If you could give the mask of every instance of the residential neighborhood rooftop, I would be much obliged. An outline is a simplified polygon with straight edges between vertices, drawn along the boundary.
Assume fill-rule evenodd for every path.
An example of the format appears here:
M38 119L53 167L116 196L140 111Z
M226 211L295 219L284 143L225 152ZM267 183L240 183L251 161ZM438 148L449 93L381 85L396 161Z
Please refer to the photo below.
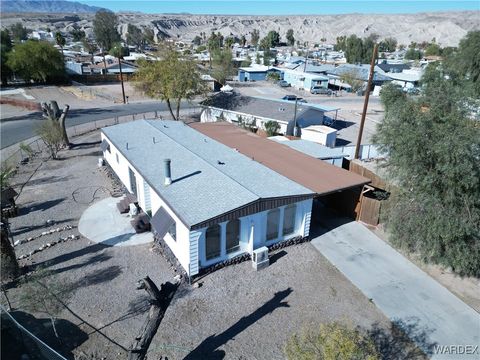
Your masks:
M256 135L227 122L216 122L214 123L193 123L189 125L207 136L220 142L259 162L265 166L320 195L324 195L338 191L367 184L370 180L354 173L334 166L292 149L283 143L279 143Z
M314 196L314 191L303 186L274 171L254 160L180 122L152 120L141 120L105 128L101 130L108 139L136 169L187 225L192 226L203 222L261 199L304 196L309 197ZM171 159L172 185L164 186L165 177L163 159Z
M288 140L286 137L287 141L276 138L271 138L271 140L278 142L298 151L315 158L320 159L329 159L333 158L346 157L347 155L342 152L341 148L330 148L314 142L313 141L298 139L300 140Z

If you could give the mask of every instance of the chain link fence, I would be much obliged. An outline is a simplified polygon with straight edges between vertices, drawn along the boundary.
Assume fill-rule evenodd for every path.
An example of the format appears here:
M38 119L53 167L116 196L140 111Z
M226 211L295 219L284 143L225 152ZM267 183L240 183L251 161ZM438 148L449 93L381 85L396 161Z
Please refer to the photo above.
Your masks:
M126 115L92 121L87 123L70 126L67 129L67 134L71 139L77 136L109 126L144 119L153 119L166 120L171 119L170 111L152 111L148 112ZM46 146L42 140L38 136L26 140L1 150L2 164L6 164L14 166L25 161L33 155L41 153L46 150ZM180 118L184 120L199 116L202 109L201 107L193 107L180 110Z
M8 349L2 349L2 353L9 354L14 358L17 354L21 359L42 360L67 360L67 359L54 350L24 327L7 311L2 306L0 307L2 336L2 344L4 341Z

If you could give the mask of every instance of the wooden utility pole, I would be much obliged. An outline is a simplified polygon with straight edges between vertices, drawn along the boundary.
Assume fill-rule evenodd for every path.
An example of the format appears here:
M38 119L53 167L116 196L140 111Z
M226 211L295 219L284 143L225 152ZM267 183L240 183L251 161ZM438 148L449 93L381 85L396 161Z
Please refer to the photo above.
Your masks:
M373 80L375 63L377 55L378 48L378 44L374 45L373 53L370 66L370 70L367 87L365 95L364 105L360 125L355 151L354 159L358 159L363 132L369 100L370 90Z
M121 57L120 56L118 57L119 67L120 75L121 85L123 101L124 104L126 104L126 100L124 86L123 76L122 69L121 61Z

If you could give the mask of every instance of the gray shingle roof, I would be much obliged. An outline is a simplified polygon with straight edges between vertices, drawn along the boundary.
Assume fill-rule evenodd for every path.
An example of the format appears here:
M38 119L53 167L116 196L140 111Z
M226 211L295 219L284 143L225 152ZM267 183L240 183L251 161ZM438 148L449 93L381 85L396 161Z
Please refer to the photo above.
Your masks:
M103 132L113 144L127 159L150 185L181 219L188 226L195 225L261 199L280 197L289 197L307 195L313 195L312 191L294 182L253 160L179 122L174 121L141 120L102 129ZM164 165L162 161L170 157L173 183L164 187ZM128 141L128 150L125 148Z
M352 72L358 74L358 78L364 81L368 81L369 73L370 69L370 65L366 64L354 65L356 64L342 64L334 69L326 71L328 74L333 75L340 76L346 73ZM373 79L375 81L392 81L389 77L381 74L375 71Z

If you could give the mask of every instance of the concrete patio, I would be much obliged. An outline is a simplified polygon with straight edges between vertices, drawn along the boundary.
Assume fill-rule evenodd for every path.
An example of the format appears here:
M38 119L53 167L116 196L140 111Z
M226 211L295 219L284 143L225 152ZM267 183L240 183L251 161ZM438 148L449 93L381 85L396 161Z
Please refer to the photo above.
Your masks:
M137 235L130 222L133 218L125 214L120 214L116 206L117 202L122 198L115 198L109 197L94 204L85 210L80 219L78 229L81 234L92 241L100 244L112 246L133 246L153 242L153 235L150 231L138 234Z

